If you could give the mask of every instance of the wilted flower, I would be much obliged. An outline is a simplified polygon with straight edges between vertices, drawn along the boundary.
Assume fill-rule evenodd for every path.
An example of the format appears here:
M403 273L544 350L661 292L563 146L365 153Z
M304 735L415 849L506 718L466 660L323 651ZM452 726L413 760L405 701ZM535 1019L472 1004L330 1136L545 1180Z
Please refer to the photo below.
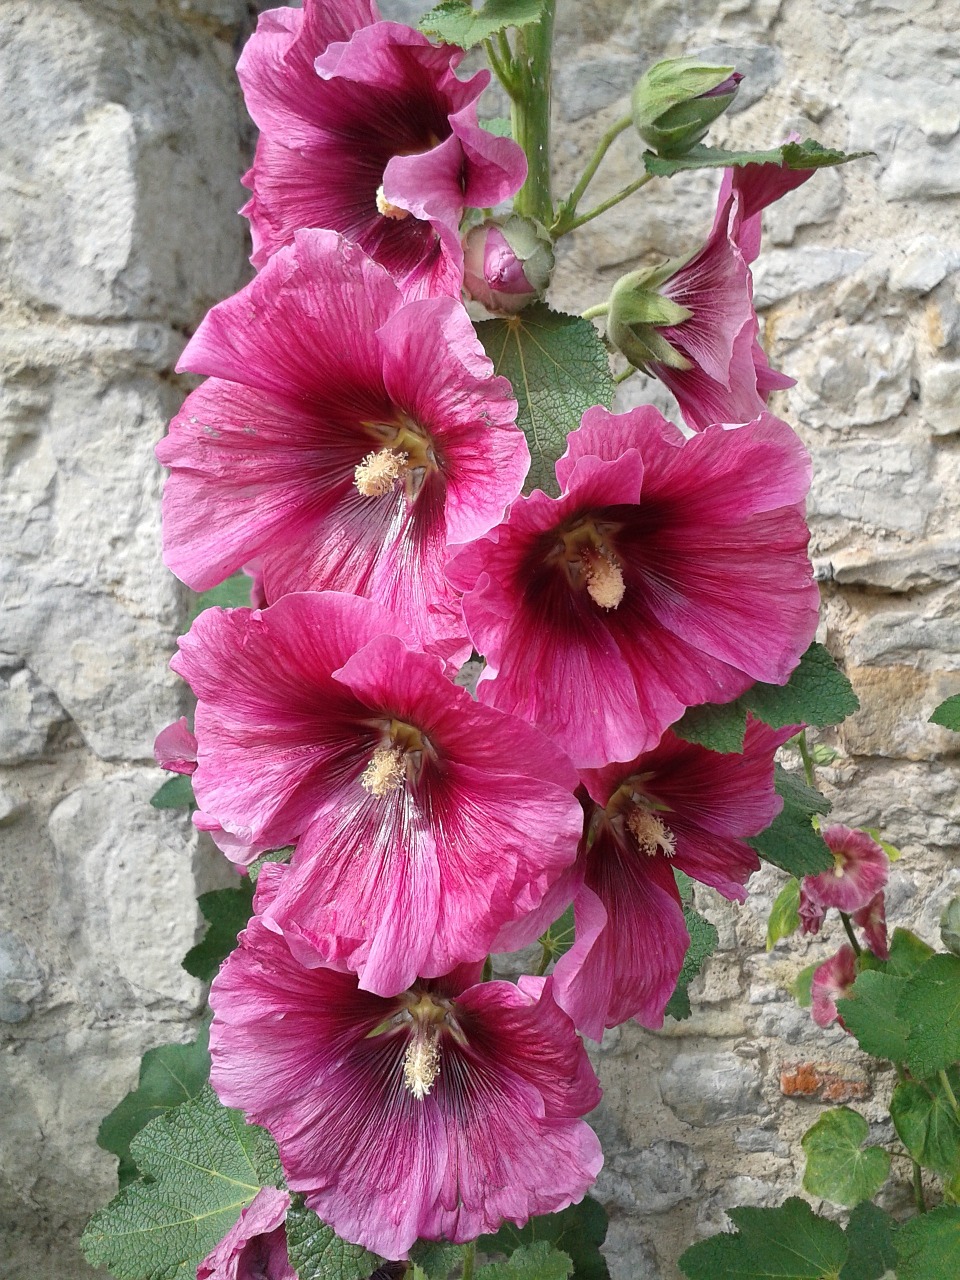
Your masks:
M849 944L844 944L835 955L814 970L811 985L811 1010L814 1020L822 1027L827 1027L838 1019L836 1001L849 996L857 974L855 952Z
M255 265L260 267L301 228L329 228L343 233L391 271L409 295L459 294L463 268L458 225L465 208L494 206L521 187L527 168L522 150L511 139L496 137L477 123L476 101L491 79L487 70L461 81L455 73L464 53L449 46L436 47L410 27L381 21L373 0L305 0L303 9L283 8L265 13L239 59L238 70L248 110L261 131L253 166L243 181L254 193L243 211L251 220Z
M189 682L197 696L196 727L199 763L193 783L199 804L241 843L269 849L297 842L289 874L267 914L297 952L356 970L364 987L391 996L419 977L436 977L460 963L484 958L500 926L537 907L550 884L574 862L582 821L573 768L550 740L515 718L481 705L444 677L440 661L407 646L397 620L369 601L336 593L288 595L265 611L209 609L198 617L171 665Z
M658 62L643 75L633 90L631 106L634 124L643 140L662 156L671 157L681 156L702 140L711 125L732 103L743 76L732 67L717 67L700 62L696 57L681 57Z
M834 858L834 867L815 876L805 876L801 883L801 917L805 932L816 933L819 926L812 928L806 922L807 917L813 918L818 912L821 920L826 910L832 907L850 913L866 907L887 882L889 873L889 860L882 847L864 831L837 824L823 827L821 834Z
M289 1262L284 1223L291 1201L289 1193L273 1187L264 1187L241 1213L240 1218L208 1257L201 1262L197 1270L197 1280L297 1280L297 1274Z
M464 290L468 296L493 312L516 313L542 295L549 281L554 263L554 255L549 241L541 237L531 220L513 215L503 224L490 220L472 228L464 238Z
M509 381L496 377L461 303L449 297L406 302L388 273L333 231L306 231L277 253L252 284L211 310L188 345L178 368L212 375L183 405L156 454L171 470L163 498L165 561L193 590L207 590L252 560L260 569L259 589L271 602L290 591L335 589L379 600L401 617L423 643L451 656L465 635L456 595L442 573L449 543L467 542L493 527L521 488L530 461L527 445L515 423L516 405Z
M519 983L479 982L480 966L466 966L432 981L416 980L390 1000L360 989L353 975L305 965L255 916L212 985L211 1082L225 1105L237 1107L276 1138L287 1183L342 1237L391 1258L403 1257L417 1238L464 1242L498 1229L505 1219L522 1226L530 1216L555 1212L582 1198L603 1164L599 1141L581 1117L598 1103L601 1089L571 1022L551 998L550 980L523 978Z
M886 924L884 892L881 890L863 907L854 912L851 917L854 925L862 930L866 945L880 958L885 960L889 958L889 948Z
M538 491L514 502L505 523L452 557L447 574L465 593L463 608L471 639L487 663L476 692L482 701L520 716L555 738L578 767L599 767L649 751L689 705L733 700L756 680L784 684L816 631L818 595L806 553L808 535L802 504L809 482L809 458L792 430L769 415L732 432L716 427L687 440L650 405L619 416L600 408L588 410L556 468L562 496L555 500Z

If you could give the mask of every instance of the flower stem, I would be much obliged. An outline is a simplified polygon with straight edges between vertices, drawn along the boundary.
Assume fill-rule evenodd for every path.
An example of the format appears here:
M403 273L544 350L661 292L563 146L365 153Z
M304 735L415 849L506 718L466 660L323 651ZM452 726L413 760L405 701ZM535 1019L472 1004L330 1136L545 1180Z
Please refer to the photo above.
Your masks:
M918 1213L926 1213L927 1207L922 1182L922 1171L920 1165L911 1156L914 1197ZM902 1065L897 1062L893 1063L898 1079L901 1083L906 1082L908 1077Z
M542 953L540 962L537 969L536 976L543 976L550 963L553 954L551 948L541 942Z
M862 949L853 930L849 914L842 911L839 912L843 926L856 956L862 955Z
M541 16L538 22L519 28L516 34L516 47L511 72L516 82L516 93L513 97L511 114L514 137L523 149L527 158L528 168L527 178L514 200L514 211L548 225L553 219L550 136L551 108L552 48L556 0L544 0Z
M554 239L579 227L592 220L624 200L651 181L654 175L645 174L608 199L602 202L586 213L563 223L562 229L558 229L556 224L551 229Z
M800 730L796 739L804 769L805 779L809 786L815 787L815 765L807 743L806 728Z
M512 69L512 59L508 44L506 58L502 57L502 52L497 49L492 40L488 39L484 41L484 48L491 68L511 100L515 98L517 91L516 81Z
M602 135L593 154L587 164L579 180L569 196L562 204L554 228L556 236L563 235L567 223L574 219L579 202L613 142L620 134L632 124L632 117L628 115L617 122Z
M605 302L588 308L581 313L581 318L589 320L599 316L604 315L608 312L608 303Z
M938 1071L938 1078L945 1093L955 1116L960 1121L960 1108L953 1090L950 1084L946 1071L942 1069Z
M471 1242L463 1246L462 1280L473 1280L474 1274L475 1252L476 1251L475 1242Z

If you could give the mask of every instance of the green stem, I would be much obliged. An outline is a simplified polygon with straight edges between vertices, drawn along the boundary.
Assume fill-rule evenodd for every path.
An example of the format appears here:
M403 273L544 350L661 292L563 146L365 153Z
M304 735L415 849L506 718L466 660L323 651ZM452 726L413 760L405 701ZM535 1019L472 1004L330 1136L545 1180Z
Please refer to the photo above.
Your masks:
M960 1121L960 1107L950 1084L946 1071L942 1069L938 1071L938 1077L956 1118Z
M552 952L550 948L541 943L542 953L540 962L538 966L536 976L544 976L552 958Z
M507 93L512 99L516 96L517 88L508 46L507 59L503 58L494 45L492 40L488 39L484 41L484 48L491 68Z
M564 223L561 230L557 229L556 225L551 229L555 239L587 223L621 202L651 181L654 175L646 174L624 188L618 193L594 207L586 213Z
M558 230L556 234L563 234L563 227L567 221L574 218L579 203L608 150L617 137L632 124L632 117L627 115L616 123L602 135L593 154L587 164L579 180L568 198L563 203L560 216L557 221Z
M843 926L856 956L862 955L862 949L855 935L851 922L850 917L847 913L840 911L840 915Z
M912 1170L912 1177L915 1202L919 1213L926 1213L927 1207L922 1182L922 1171L920 1166L911 1156ZM894 1066L898 1079L902 1083L906 1082L908 1078L906 1072L900 1063L894 1062Z
M462 1280L473 1280L476 1248L474 1241L463 1246Z
M513 67L517 74L517 94L513 97L511 114L514 137L524 150L528 165L527 178L514 200L514 210L547 226L553 219L550 136L551 106L552 48L556 0L544 0L540 21L517 29Z
M588 308L581 313L581 318L589 320L599 316L604 315L608 312L609 306L607 302L605 302Z
M619 374L614 375L614 382L618 384L622 383L639 371L635 367L630 367Z
M815 768L813 759L809 749L806 737L806 730L803 728L797 736L797 741L799 750L803 764L806 782L810 787L815 787Z

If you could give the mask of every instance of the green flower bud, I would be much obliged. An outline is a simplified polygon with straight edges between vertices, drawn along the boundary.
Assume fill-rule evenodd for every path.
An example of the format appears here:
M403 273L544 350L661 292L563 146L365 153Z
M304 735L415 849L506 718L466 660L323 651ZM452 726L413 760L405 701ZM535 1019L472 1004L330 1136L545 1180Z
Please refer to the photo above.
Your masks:
M645 142L661 156L679 158L704 138L710 126L732 103L743 75L730 67L710 66L690 57L664 60L650 68L635 86L632 97L632 113L635 126Z
M656 291L657 287L683 264L671 262L657 269L636 271L624 276L615 284L608 301L606 324L608 338L634 366L644 369L651 361L684 371L692 367L690 361L671 345L658 329L677 325L690 318L692 312Z
M492 218L473 228L464 236L464 288L467 295L493 312L513 314L540 298L548 285L554 266L553 246L533 221L513 214L504 223Z
M954 954L960 956L960 896L956 896L948 902L941 916L940 928L941 939L945 947Z

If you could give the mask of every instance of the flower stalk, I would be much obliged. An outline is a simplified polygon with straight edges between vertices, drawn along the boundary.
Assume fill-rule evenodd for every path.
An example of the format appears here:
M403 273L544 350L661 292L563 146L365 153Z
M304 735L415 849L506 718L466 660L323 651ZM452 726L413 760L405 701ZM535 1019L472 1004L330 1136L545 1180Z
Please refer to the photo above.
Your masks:
M514 137L525 153L528 165L527 178L514 200L514 211L549 225L553 217L550 137L552 69L552 49L556 0L545 0L539 22L518 29L515 39L516 47L505 87L512 81L516 87L512 99L511 117Z

